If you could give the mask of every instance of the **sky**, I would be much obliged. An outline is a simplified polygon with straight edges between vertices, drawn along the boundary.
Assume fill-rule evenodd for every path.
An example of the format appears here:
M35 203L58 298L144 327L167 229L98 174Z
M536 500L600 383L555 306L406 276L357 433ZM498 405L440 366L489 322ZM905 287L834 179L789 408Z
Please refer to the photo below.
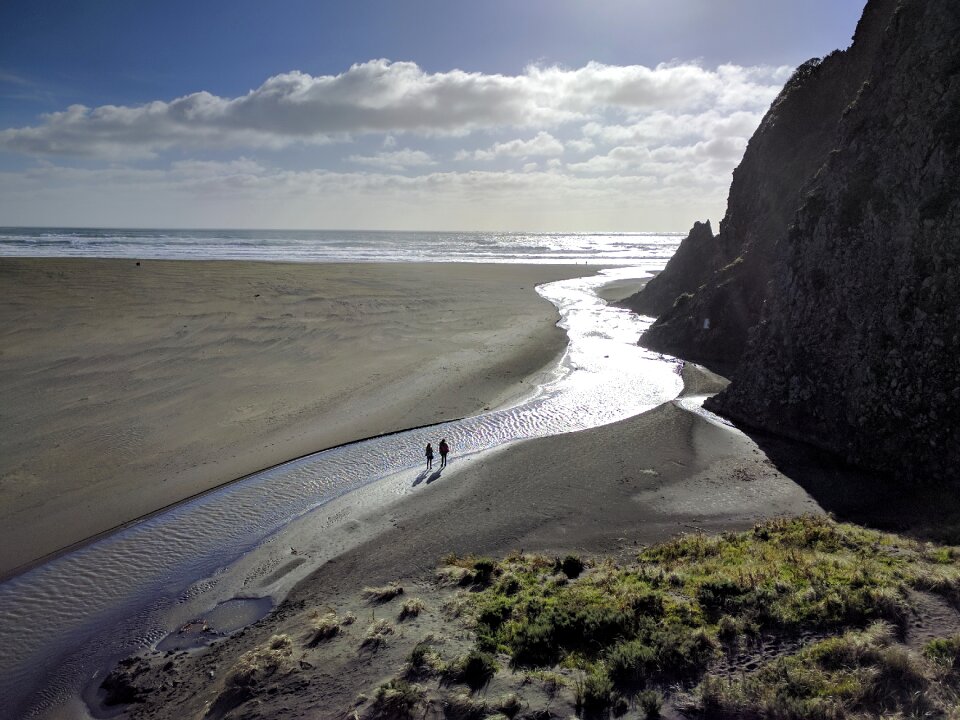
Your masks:
M696 220L722 218L732 171L768 107L797 64L848 47L865 0L537 0L435 1L179 0L5 0L0 5L0 226L587 231L684 231Z

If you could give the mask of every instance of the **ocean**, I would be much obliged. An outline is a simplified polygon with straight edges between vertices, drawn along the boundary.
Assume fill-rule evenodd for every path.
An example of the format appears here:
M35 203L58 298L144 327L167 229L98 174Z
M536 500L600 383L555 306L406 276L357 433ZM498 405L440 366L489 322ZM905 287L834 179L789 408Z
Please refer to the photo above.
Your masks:
M103 257L149 259L220 259L301 262L453 262L542 263L642 266L649 269L660 269L673 254L683 237L683 233L537 233L515 232L424 232L301 230L199 230L60 228L0 228L0 256L61 257Z

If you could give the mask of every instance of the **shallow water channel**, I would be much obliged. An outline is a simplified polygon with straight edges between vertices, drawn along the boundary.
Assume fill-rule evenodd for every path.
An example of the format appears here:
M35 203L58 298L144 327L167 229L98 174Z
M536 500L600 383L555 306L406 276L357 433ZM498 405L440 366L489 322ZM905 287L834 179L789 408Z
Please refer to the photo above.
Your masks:
M436 426L384 436L314 454L247 477L70 552L0 584L0 690L4 717L75 717L81 712L80 691L117 659L156 645L187 620L230 600L245 583L250 564L240 560L275 540L285 527L344 494L391 476L409 489L421 467L421 450L427 441L446 436L455 450L449 474L464 457L512 442L595 427L638 414L675 397L682 388L676 361L641 349L635 343L646 321L626 311L608 306L593 291L616 279L643 277L645 268L616 268L599 275L547 284L537 290L557 306L571 343L553 377L519 404Z

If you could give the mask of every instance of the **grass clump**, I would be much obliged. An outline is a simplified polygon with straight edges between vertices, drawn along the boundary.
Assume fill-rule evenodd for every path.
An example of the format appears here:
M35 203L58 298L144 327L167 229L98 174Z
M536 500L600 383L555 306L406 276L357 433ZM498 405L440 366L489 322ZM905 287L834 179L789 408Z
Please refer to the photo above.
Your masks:
M444 669L443 662L431 645L432 637L417 643L411 651L407 658L404 673L407 677L420 677L427 676Z
M402 594L405 590L397 583L393 582L381 587L365 587L362 591L362 596L369 602L377 604L381 604L389 601Z
M521 697L515 693L509 693L500 699L497 709L500 713L508 718L514 718L523 708L523 701Z
M596 665L589 670L578 687L576 699L577 706L589 715L594 715L603 711L612 705L614 697L614 689L613 684L608 675L600 665Z
M367 650L376 651L387 644L388 640L387 638L394 633L394 626L387 620L382 618L373 621L368 627L361 644L361 648Z
M486 686L500 668L491 654L472 649L469 653L456 659L443 670L443 678L446 683L464 683L472 690L479 690Z
M313 618L311 625L311 630L306 643L307 647L313 648L321 643L330 639L339 634L343 625L347 623L333 612Z
M644 690L637 695L636 699L637 705L646 720L655 720L660 718L663 702L663 696L658 692L654 690Z
M793 655L767 664L755 673L731 682L709 676L700 684L698 709L711 717L750 717L832 719L861 717L941 715L945 708L928 665L921 657L902 646L894 644L894 629L888 623L876 623L864 631L855 631L819 642Z
M266 645L247 652L240 656L237 661L227 674L225 683L229 687L252 688L261 684L268 678L280 672L292 669L290 661L293 650L293 643L288 635L273 635Z
M944 670L948 672L956 671L960 670L960 635L956 635L946 638L938 638L930 641L923 647L923 655Z
M487 587L499 573L498 564L493 559L486 557L468 556L462 557L452 554L443 558L444 567L438 573L440 578L448 582L453 582L463 587L473 586L480 587Z
M398 617L398 621L403 621L412 618L416 618L427 607L421 598L409 598L403 602Z
M401 679L392 679L378 687L371 709L371 715L375 718L413 718L425 700L425 690L419 685L410 683Z
M464 693L459 693L445 699L443 703L444 717L450 720L481 720L487 717L489 713L489 708L487 704L480 700L476 700Z

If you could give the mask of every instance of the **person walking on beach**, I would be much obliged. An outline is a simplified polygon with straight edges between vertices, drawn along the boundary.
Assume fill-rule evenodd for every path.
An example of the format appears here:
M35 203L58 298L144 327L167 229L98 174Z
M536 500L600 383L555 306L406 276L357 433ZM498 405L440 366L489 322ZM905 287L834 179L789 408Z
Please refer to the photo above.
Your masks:
M447 455L449 452L449 446L445 438L440 441L439 446L439 450L441 457L441 469L446 467L447 461Z
M430 443L428 442L425 449L426 465L427 470L432 469L432 463L434 455L433 449Z

